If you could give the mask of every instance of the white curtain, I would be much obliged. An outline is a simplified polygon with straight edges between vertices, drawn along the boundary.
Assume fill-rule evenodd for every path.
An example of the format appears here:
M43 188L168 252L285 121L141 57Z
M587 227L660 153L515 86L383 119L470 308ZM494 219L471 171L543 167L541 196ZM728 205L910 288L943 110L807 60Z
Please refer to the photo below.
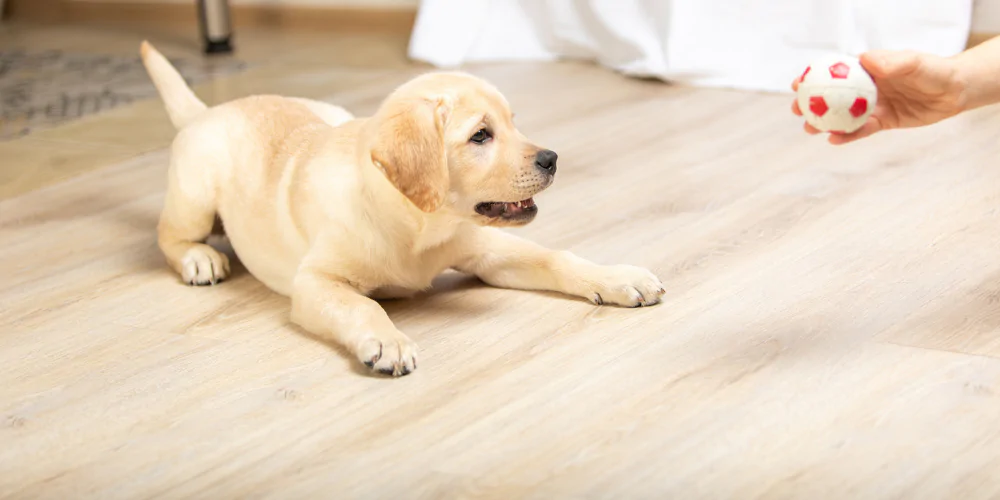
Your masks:
M630 75L661 78L695 85L769 91L787 91L791 80L816 57L834 53L857 55L872 48L909 49L950 56L964 49L969 33L973 0L422 0L409 51L412 58L443 68L460 67L463 63L519 60L588 59Z

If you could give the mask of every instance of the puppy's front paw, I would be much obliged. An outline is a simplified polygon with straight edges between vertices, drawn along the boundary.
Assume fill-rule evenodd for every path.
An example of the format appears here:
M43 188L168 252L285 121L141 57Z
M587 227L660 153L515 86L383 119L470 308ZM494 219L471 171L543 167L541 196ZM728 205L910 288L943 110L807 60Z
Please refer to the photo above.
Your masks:
M397 333L390 335L374 335L363 341L360 345L357 353L359 360L374 371L386 375L397 377L409 374L417 368L417 344L401 333Z
M597 305L612 304L627 307L638 307L651 306L659 303L665 292L662 284L658 278L646 269L625 265L601 267L598 279L594 280L592 295L588 298Z
M181 261L182 267L182 279L186 284L201 286L217 284L230 275L230 265L227 256L219 252L207 244L199 244L190 248L184 255Z

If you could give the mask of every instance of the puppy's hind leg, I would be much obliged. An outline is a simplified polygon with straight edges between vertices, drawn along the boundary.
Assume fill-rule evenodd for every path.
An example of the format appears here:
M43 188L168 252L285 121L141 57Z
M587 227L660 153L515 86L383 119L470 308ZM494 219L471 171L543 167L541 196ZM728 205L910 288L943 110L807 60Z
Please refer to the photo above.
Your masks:
M213 232L216 220L216 212L214 194L203 182L184 183L176 165L172 165L169 177L169 184L164 207L158 226L158 243L169 265L181 276L183 281L190 285L214 285L229 276L230 264L226 256L204 242Z

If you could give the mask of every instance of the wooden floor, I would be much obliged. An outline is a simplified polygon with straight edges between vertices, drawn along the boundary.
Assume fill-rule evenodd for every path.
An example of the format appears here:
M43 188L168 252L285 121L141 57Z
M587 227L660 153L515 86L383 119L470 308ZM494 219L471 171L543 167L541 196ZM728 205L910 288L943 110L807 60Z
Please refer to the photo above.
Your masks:
M443 275L436 290L411 301L386 303L391 318L422 347L420 370L399 380L367 377L344 353L304 335L288 322L288 303L237 267L234 279L214 288L187 288L164 265L154 237L172 131L158 101L145 102L0 145L0 447L0 498L25 498L828 498L1000 498L1000 109L983 110L929 129L891 134L839 149L806 135L789 111L790 97L687 88L630 80L584 64L496 65L472 68L507 93L525 133L560 153L560 173L555 187L538 198L541 216L520 233L549 246L568 249L600 262L645 265L660 275L669 291L662 306L637 311L597 306L557 296L490 289L458 275ZM259 34L244 41L240 56L260 62L246 72L197 88L211 103L259 91L322 98L368 114L392 88L423 69L404 63L405 39ZM29 43L87 50L133 51L144 34L5 28L0 48ZM181 37L150 37L167 53L192 55L196 49Z

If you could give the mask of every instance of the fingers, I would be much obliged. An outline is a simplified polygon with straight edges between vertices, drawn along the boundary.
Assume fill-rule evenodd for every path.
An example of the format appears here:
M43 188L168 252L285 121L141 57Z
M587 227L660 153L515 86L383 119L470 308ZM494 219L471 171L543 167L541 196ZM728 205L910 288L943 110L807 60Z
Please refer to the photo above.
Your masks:
M811 125L807 121L803 125L804 130L811 135L816 135L822 132ZM793 114L799 116L803 116L802 112L798 104L797 100L794 100L791 107Z
M863 67L874 77L879 78L900 76L908 74L914 71L919 67L920 61L919 56L916 52L908 51L875 50L861 54L860 61Z
M803 116L797 100L794 100L791 107L792 107L792 112L797 116Z
M885 54L884 51L871 51L862 54L859 59L862 66L871 76L880 77L885 76L886 70Z
M876 117L872 115L859 130L849 134L831 134L828 139L829 143L835 145L844 145L870 136L882 130L883 128L880 120Z
M821 131L811 125L807 122L803 122L803 128L807 133L811 135L815 135L821 133ZM802 113L799 107L797 102L793 102L792 109L793 113L798 116L802 116Z
M802 113L797 101L798 100L793 100L792 107L792 112L797 116L802 116ZM797 92L799 86L802 80L802 76L798 76L792 83L792 90Z
M850 143L870 136L884 129L881 122L877 117L873 116L858 130L849 134L844 134L830 133L828 139L829 143L835 145L841 145ZM804 131L811 135L817 135L823 132L806 122L802 124Z

